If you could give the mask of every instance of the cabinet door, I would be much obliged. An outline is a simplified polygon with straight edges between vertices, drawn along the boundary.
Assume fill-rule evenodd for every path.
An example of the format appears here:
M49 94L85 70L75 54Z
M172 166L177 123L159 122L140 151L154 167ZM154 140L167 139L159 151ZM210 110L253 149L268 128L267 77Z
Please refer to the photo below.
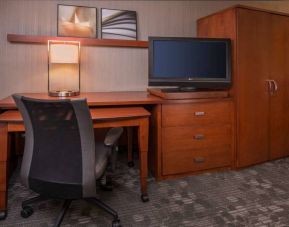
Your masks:
M274 159L287 156L289 155L289 41L289 17L282 16L276 15L271 15L271 26L272 32L271 39L270 64L271 67L270 71L270 75L271 79L275 81L276 85L275 89L277 89L270 97L270 158Z
M269 52L268 47L270 44L270 14L262 12L246 9L238 9L237 14L238 21L237 28L237 74L238 78L235 85L238 91L237 98L237 128L238 132L237 139L237 166L241 167L263 162L269 159L269 143L268 145L269 129L268 119L269 111L269 101L268 86L266 80L269 79Z

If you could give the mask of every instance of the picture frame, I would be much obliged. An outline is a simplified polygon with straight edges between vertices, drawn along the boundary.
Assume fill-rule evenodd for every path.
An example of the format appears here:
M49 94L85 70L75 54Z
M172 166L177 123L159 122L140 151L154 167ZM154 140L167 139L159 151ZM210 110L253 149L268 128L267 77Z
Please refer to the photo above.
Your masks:
M71 37L92 38L97 38L97 8L93 7L79 6L69 5L57 4L57 36Z
M101 38L104 39L116 39L133 40L137 40L137 15L136 11L126 10L115 9L101 8Z

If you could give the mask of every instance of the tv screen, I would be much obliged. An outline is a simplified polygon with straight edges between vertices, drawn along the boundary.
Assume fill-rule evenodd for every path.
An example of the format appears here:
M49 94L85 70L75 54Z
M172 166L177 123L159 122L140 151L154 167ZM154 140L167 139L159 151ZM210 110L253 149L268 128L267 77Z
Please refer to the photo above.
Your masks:
M218 89L223 88L228 88L231 83L231 77L230 66L231 62L230 49L230 39L196 38L183 38L161 37L149 37L149 86L174 86L198 88L214 88Z

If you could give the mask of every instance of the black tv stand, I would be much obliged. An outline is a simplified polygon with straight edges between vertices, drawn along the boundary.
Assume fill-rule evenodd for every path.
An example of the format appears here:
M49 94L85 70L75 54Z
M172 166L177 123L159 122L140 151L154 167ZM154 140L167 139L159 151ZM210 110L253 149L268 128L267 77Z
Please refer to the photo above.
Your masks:
M174 88L161 88L161 91L166 93L170 93L185 92L194 92L199 90L198 88L194 87L178 87Z
M178 87L179 91L184 92L193 92L199 89L195 87L179 87L179 89Z

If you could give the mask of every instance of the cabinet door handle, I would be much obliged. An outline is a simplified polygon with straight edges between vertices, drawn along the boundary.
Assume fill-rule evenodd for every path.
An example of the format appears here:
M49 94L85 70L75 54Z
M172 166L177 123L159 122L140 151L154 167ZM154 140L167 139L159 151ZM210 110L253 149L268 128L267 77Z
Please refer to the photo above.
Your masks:
M273 80L268 80L270 79L266 80L266 81L268 84L269 91L270 95L274 95L272 94L274 93L272 84Z
M202 134L196 134L195 136L194 134L194 139L199 140L201 140L205 138L206 137Z
M195 163L204 163L205 162L205 158L203 157L195 157L194 160Z
M205 112L203 111L197 111L196 113L195 111L195 116L204 116L205 114Z
M277 92L278 88L277 82L274 80L272 80L272 82L274 85L274 90L272 91Z

